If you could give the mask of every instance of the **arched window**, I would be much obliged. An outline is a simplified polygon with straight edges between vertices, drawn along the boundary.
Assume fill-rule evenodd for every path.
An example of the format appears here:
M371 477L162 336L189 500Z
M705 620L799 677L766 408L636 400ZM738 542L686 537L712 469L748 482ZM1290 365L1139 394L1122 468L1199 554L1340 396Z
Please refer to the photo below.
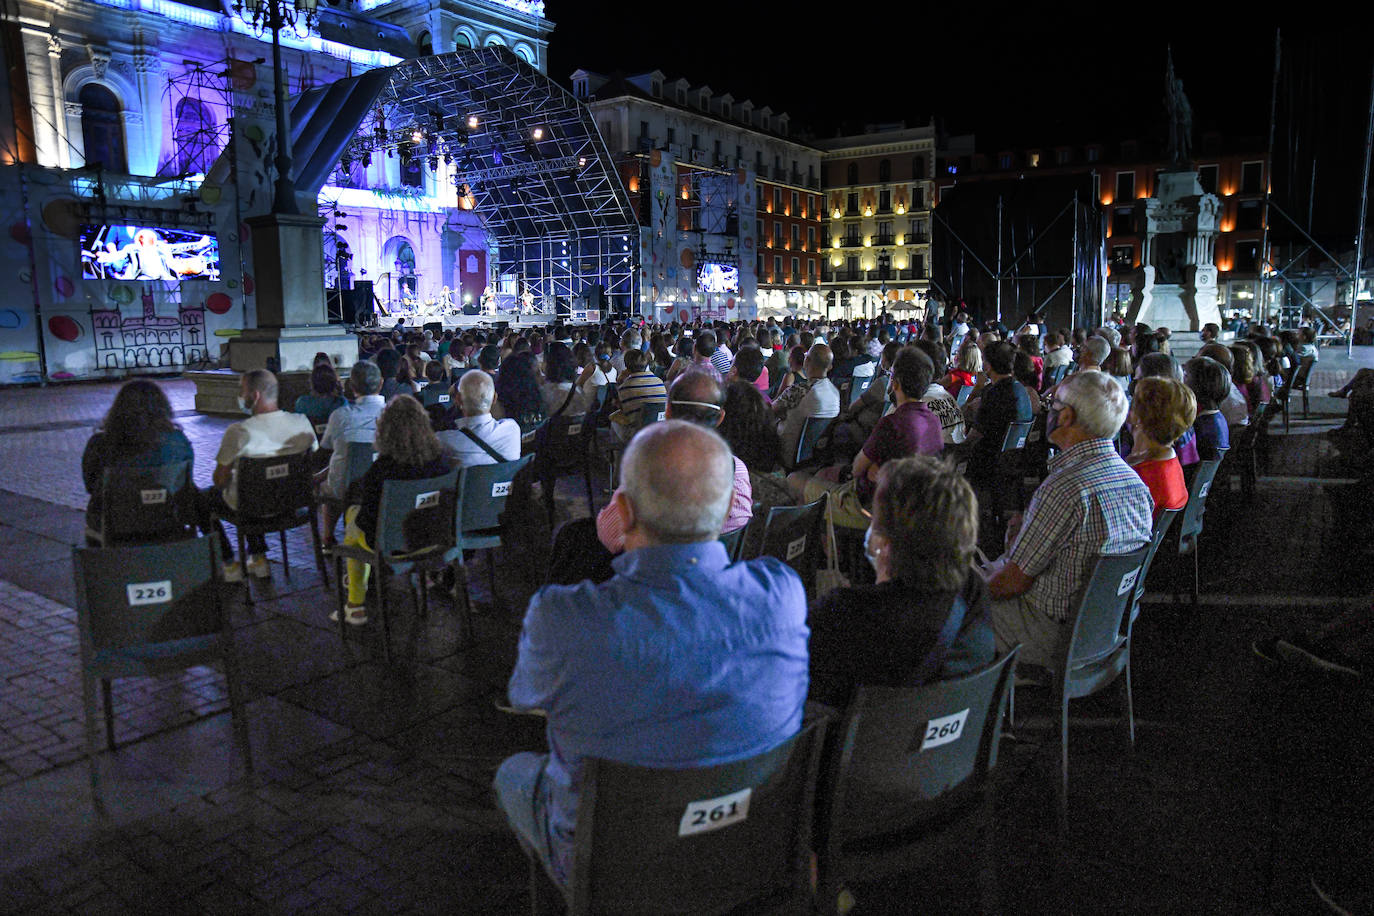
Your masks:
M858 185L858 167L856 163L850 163L847 167L847 177L846 184L851 185Z
M416 257L410 242L403 239L398 246L394 263L394 267L397 277L397 287L403 296L413 298L416 294L418 286L418 280L416 274Z
M466 32L458 29L454 34L453 38L455 49L462 50L473 48L474 42L472 36Z
M524 61L532 66L535 65L534 55L530 48L522 44L515 47L515 51Z
M489 35L486 41L486 46L491 47L497 47L506 45L504 39L498 35Z
M115 95L102 85L91 83L81 88L78 98L82 111L81 120L85 165L99 165L108 170L126 174L128 170L120 103Z
M891 181L891 163L889 159L883 158L879 163L878 173L879 181L885 183Z
M208 106L198 99L187 97L179 101L176 106L174 135L176 166L179 175L203 174L208 171L218 151L215 118Z
M419 56L430 56L434 53L432 36L430 32L426 31L421 33L417 41L417 49Z

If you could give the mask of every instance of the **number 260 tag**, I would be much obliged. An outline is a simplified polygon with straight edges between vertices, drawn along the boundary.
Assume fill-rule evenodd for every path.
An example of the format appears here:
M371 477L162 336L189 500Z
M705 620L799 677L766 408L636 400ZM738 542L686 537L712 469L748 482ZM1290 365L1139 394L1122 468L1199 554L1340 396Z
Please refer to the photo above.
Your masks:
M956 741L962 736L962 730L970 710L966 709L955 714L927 721L920 750L923 751Z
M679 826L678 836L686 836L715 830L745 820L747 817L752 788L747 788L738 792L715 798L691 802L686 807Z

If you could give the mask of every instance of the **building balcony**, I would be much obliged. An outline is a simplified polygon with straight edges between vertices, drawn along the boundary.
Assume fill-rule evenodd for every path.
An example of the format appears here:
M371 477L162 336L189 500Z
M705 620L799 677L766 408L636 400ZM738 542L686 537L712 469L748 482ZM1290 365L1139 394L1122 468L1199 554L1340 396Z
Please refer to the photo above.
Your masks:
M929 244L930 238L928 233L910 233L905 236L904 240L904 244L910 245L925 244Z
M880 234L873 237L873 244L876 246L883 247L892 246L894 243L894 236L891 234Z
M841 247L852 248L862 247L862 241L860 237L856 235L852 236L846 236L841 239Z

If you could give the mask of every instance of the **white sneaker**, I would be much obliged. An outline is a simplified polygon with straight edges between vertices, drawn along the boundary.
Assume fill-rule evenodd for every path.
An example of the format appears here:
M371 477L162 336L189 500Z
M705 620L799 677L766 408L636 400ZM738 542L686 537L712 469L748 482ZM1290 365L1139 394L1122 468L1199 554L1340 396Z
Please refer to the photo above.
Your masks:
M222 580L228 583L234 583L243 581L244 575L242 564L237 561L230 561L222 564L221 569L221 576Z
M270 565L267 559L264 555L250 555L247 564L247 571L256 578L263 579L271 579L271 574Z

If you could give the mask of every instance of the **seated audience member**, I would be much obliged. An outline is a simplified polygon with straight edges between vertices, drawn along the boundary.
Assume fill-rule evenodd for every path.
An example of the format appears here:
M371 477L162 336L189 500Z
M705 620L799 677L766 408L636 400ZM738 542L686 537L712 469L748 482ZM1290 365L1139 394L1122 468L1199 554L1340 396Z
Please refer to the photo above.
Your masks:
M623 356L629 352L641 349L642 339L640 331L636 328L629 328L621 334L619 341L621 347L611 358L611 365L618 377L627 371Z
M1145 545L1151 539L1153 502L1148 486L1117 454L1112 441L1129 412L1124 392L1105 372L1083 371L1072 376L1059 386L1048 408L1047 436L1060 452L1049 461L1049 475L1037 489L1024 516L1013 516L1008 525L1009 550L989 567L988 591L993 600L990 617L1000 654L1020 642L1023 664L1054 667L1076 600L1099 555L1126 553Z
M1013 376L1024 388L1029 402L1033 416L1038 415L1043 411L1042 399L1039 393L1039 383L1044 373L1037 371L1034 361L1030 355L1023 350L1019 350L1014 354L1013 363Z
M1232 380L1245 398L1248 412L1253 416L1260 403L1271 401L1271 390L1259 363L1259 350L1257 345L1247 339L1232 344L1229 348L1233 356L1232 371Z
M705 369L693 368L676 379L670 389L665 419L685 420L714 430L723 420L723 394L720 380ZM734 472L732 497L720 534L729 533L745 526L752 516L752 493L747 466L736 455L733 459ZM601 545L612 554L620 554L625 546L625 520L620 513L622 506L613 499L596 517L596 532Z
M769 387L765 367L765 360L760 350L755 346L747 346L740 349L736 355L731 368L724 379L728 382L737 379L742 380L754 386L766 399Z
M1229 373L1225 366L1210 357L1198 356L1190 360L1185 367L1186 384L1194 394L1196 402L1196 417L1194 423L1199 458L1203 460L1216 459L1218 449L1229 448L1229 426L1219 408L1220 404L1229 394L1233 386Z
M834 524L852 528L866 528L868 517L863 508L871 503L878 472L883 463L919 454L936 456L943 450L940 421L920 400L932 380L933 366L926 354L913 347L900 350L894 361L888 386L888 396L897 407L880 420L849 467L849 480L841 481L841 468L828 468L815 475L795 471L788 479L788 486L800 502L809 503L831 494L829 509Z
M1296 354L1298 361L1310 357L1314 363L1319 359L1319 353L1316 343L1316 334L1313 328L1309 326L1303 326L1298 331L1299 344Z
M1195 397L1184 384L1167 378L1147 377L1138 381L1128 417L1133 439L1132 450L1125 460L1149 487L1154 504L1154 519L1167 509L1182 509L1186 504L1189 496L1181 464L1173 445L1194 422L1196 411Z
M427 413L414 397L400 396L387 405L377 420L376 445L378 457L366 474L354 485L345 518L345 545L369 548L376 540L383 486L386 480L415 480L441 476L451 469L450 461L443 453L443 447L429 424ZM347 603L345 614L347 623L359 625L367 623L366 598L370 565L350 558L347 562ZM484 377L482 373L469 373L473 376ZM329 618L337 620L337 610Z
M548 585L533 596L526 614L507 695L514 708L546 711L549 754L520 753L502 762L494 779L498 801L522 845L564 886L569 882L583 760L594 757L647 767L685 768L753 757L791 737L800 728L808 681L806 598L799 577L781 561L769 557L731 564L717 538L731 502L732 461L728 446L712 431L696 424L670 421L647 426L631 440L622 463L622 483L611 499L625 525L625 553L614 561L614 577L602 584Z
M305 415L314 427L318 428L326 423L332 412L345 404L338 375L332 363L322 362L315 365L311 373L311 393L301 395L296 399L293 409L294 413Z
M424 376L416 374L415 363L406 357L402 357L399 362L395 378L396 388L396 394L409 394L413 396L418 395L420 387L416 379Z
M1144 378L1158 378L1169 379L1186 384L1183 368L1171 355L1160 352L1145 354L1137 367L1137 383ZM1191 423L1181 436L1174 442L1173 446L1180 463L1185 469L1199 462L1196 433ZM1194 395L1194 403L1196 409L1196 400Z
M1130 352L1125 348L1117 346L1112 348L1108 356L1101 366L1101 370L1108 374L1121 385L1123 391L1128 391L1133 375L1133 365Z
M241 376L239 404L250 415L247 419L230 425L225 431L216 458L212 488L201 492L210 513L238 509L236 461L242 457L269 457L314 451L318 444L313 428L305 416L280 410L277 403L279 389L275 374L263 369L255 369ZM249 573L258 578L270 578L264 535L247 536L248 557L246 565ZM221 525L218 530L224 562L222 571L225 581L240 581L243 576L243 564L234 560L231 544Z
M497 452L502 462L519 459L521 452L521 428L514 419L495 419L490 415L495 393L495 386L490 376L481 371L468 371L457 384L457 401L462 414L454 423L454 428L438 433L439 440L458 466L464 467L499 463L496 458L487 449Z
M595 406L595 388L581 381L572 349L560 341L556 341L546 349L544 364L544 380L540 385L542 408L546 416L552 417L557 414L565 416L575 416L585 414Z
M380 393L385 401L403 391L397 379L401 364L401 355L391 347L384 347L375 354L374 359L381 373L383 381Z
M504 363L495 383L496 398L491 411L493 417L515 419L520 426L523 434L529 435L546 418L538 379L537 358L530 350L514 352Z
M1066 346L1063 335L1057 332L1051 332L1046 338L1046 350L1044 358L1044 366L1046 370L1070 365L1073 361L1071 348Z
M1111 345L1105 338L1095 336L1087 338L1079 348L1078 359L1078 371L1101 370L1103 363L1111 353Z
M966 414L974 415L960 453L969 455L967 474L977 485L992 480L1007 432L1012 423L1031 421L1032 406L1024 386L1013 377L1015 350L1009 342L998 341L989 345L985 357L989 382L983 389L977 402L966 406Z
M780 441L767 404L760 392L746 381L737 379L726 385L723 415L718 431L731 447L735 456L746 465L753 481L757 476L769 474L781 464ZM736 362L744 357L742 352Z
M1032 387L1037 393L1042 386L1044 359L1040 354L1038 337L1032 334L1020 336L1017 346L1019 352L1025 353L1032 363L1034 381Z
M160 387L150 379L129 380L120 389L99 428L87 442L81 460L83 481L89 497L86 515L88 532L100 534L102 522L102 489L105 470L115 468L147 469L193 460L193 449L188 439L174 421L170 402ZM186 494L193 501L186 506L188 523L196 515L193 490Z
M1199 350L1198 356L1210 358L1221 364L1225 369L1228 379L1227 396L1216 403L1228 426L1235 428L1247 425L1249 421L1249 410L1245 395L1231 378L1234 366L1234 357L1229 347L1221 344L1207 344Z
M783 347L783 339L779 329L775 328L769 333L769 339L767 345L769 351L766 355L765 367L768 373L770 393L781 390L780 382L788 370L789 355L787 350Z
M959 473L933 458L922 456L887 462L879 473L864 551L876 574L876 584L839 588L817 599L807 619L811 630L810 699L844 711L859 684L885 686L920 686L913 681L936 642L958 596L965 600L964 620L931 680L962 676L988 664L994 659L994 637L987 621L988 601L983 578L971 572L978 534L978 507L972 488Z
M800 402L809 388L809 382L806 378L804 367L807 351L799 345L790 349L788 357L788 368L784 374L772 400L771 408L776 416L780 416Z
M626 441L641 424L643 408L663 407L666 403L666 390L663 382L646 367L650 356L638 348L626 350L623 354L624 371L616 385L619 407L610 416L612 430L620 441Z
M494 378L498 375L501 359L501 349L494 344L488 344L479 350L477 363L479 368L490 376Z
M975 340L969 340L959 349L957 360L949 366L947 375L942 383L950 395L956 397L961 389L975 385L979 374L983 372L984 366L983 353Z
M790 468L794 460L801 434L808 418L832 418L838 416L840 408L838 390L827 376L831 365L831 349L824 343L813 345L808 353L803 367L806 378L805 392L795 406L785 410L778 424L778 431L782 442L784 467Z
M932 380L925 393L920 399L940 420L943 440L946 446L962 443L966 437L963 410L940 382L946 371L946 357L942 347L936 342L921 338L912 341L909 345L926 354L931 360L933 368Z
M847 406L842 405L840 416L841 421L835 435L836 443L852 443L851 450L858 447L866 439L883 415L889 403L887 396L888 381L890 377L892 362L902 347L894 341L886 344L880 356L878 369L860 396Z
M344 500L348 443L360 443L370 449L375 438L376 422L386 402L381 395L382 377L377 365L368 360L360 360L350 369L349 386L355 395L355 400L342 406L331 413L320 441L320 447L330 453L328 467L315 478L321 495L334 500ZM324 542L329 546L335 542L334 533L338 520L338 512L332 505L326 504L323 510Z

